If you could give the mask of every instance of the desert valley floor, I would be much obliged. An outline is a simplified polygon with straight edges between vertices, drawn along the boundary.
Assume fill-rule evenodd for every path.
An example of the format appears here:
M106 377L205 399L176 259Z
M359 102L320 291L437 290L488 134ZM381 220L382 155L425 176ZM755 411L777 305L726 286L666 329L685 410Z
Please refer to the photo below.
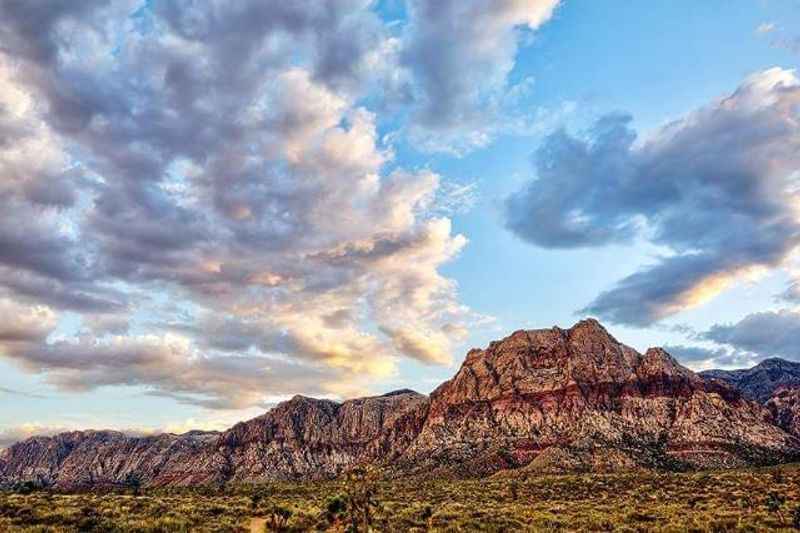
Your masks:
M458 480L335 481L308 483L270 483L217 490L201 488L171 488L147 490L136 496L131 492L61 494L52 492L0 493L0 530L11 532L149 532L346 531L352 527L353 516L347 502L369 499L369 519L373 531L665 531L684 532L794 530L800 526L800 464L776 467L688 473L630 472L615 474L592 474ZM367 531L362 506L356 513L358 531Z

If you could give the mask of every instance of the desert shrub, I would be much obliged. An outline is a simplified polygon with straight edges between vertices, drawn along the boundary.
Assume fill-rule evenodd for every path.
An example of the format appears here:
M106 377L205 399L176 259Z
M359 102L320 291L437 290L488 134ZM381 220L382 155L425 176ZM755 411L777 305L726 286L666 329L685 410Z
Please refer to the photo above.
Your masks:
M782 495L778 493L773 491L768 494L765 503L767 510L771 513L775 514L778 518L780 523L784 523L782 508L786 501L786 498Z

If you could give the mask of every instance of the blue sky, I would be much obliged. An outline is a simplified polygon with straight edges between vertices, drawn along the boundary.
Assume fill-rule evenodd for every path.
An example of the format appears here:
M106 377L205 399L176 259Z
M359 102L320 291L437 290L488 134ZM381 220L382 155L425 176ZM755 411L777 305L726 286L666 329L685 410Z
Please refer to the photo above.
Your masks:
M409 387L426 393L453 373L466 351L519 329L570 325L587 314L597 316L618 339L640 350L660 344L693 368L748 366L770 355L799 359L791 340L800 327L793 288L800 223L795 212L800 153L800 2L789 0L683 2L473 1L461 2L412 0L303 2L290 6L245 1L233 11L224 3L137 1L21 5L0 0L0 311L9 318L0 331L0 444L29 434L84 427L111 427L141 431L226 427L296 393L339 398Z

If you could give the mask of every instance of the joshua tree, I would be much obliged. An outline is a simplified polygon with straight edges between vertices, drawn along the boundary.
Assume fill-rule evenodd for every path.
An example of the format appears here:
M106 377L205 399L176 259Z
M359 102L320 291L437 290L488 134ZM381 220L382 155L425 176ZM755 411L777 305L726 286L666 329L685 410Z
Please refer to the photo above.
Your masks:
M138 497L140 494L142 482L141 483L141 478L138 474L134 472L127 473L124 483L125 487L132 491L133 495Z
M353 533L372 531L374 510L379 509L379 503L375 497L374 474L371 472L361 468L353 470L349 473L347 479L348 483L347 508L349 512L350 524L349 530Z
M782 511L782 508L786 500L785 497L775 492L770 492L767 497L766 502L766 506L768 511L777 515L780 523L782 524L784 523L784 519Z

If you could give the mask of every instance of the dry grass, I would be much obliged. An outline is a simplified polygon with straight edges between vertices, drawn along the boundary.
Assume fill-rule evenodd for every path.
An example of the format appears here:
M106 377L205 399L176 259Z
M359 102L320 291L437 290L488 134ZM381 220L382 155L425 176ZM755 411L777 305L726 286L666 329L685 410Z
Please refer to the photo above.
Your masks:
M146 491L140 496L117 493L100 494L0 493L0 531L51 532L106 531L112 532L249 531L252 517L265 517L267 529L345 531L352 526L354 515L360 532L368 519L376 531L699 531L737 531L792 530L800 525L800 464L773 468L679 474L675 473L643 472L608 475L549 476L525 479L365 481L361 479L306 483L273 483L217 489L163 489Z

